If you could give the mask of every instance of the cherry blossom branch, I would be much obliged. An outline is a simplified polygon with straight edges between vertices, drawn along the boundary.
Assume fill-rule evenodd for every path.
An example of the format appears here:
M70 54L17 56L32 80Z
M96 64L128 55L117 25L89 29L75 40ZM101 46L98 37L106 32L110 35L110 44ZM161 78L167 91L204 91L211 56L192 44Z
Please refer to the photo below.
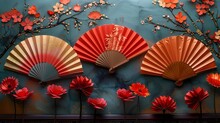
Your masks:
M53 28L59 25L63 25L65 30L66 30L68 34L69 30L69 27L68 29L69 23L66 23L67 20L71 20L71 19L75 21L74 24L75 26L73 27L78 28L79 31L80 29L80 25L81 27L82 23L83 22L79 21L83 19L77 18L77 15L79 15L84 12L88 9L93 8L91 7L107 6L111 5L111 6L113 5L105 1L104 2L104 3L95 2L95 1L91 3L86 3L82 10L72 15L61 20L62 17L68 13L74 10L71 9L73 8L70 8L66 11L61 14L56 14L58 15L57 19L54 18L57 16L49 17L49 19L55 19L53 20L52 20L46 25L42 25L43 21L47 18L45 17L41 17L40 19L36 20L36 24L39 24L39 26L35 27L31 30L23 30L23 28L19 23L19 32L13 36L13 38L8 42L10 43L6 44L4 49L0 54L0 59L4 56L7 51L14 45L17 39L21 36L29 34L39 33L40 31L40 30ZM26 2L26 0L24 0L24 8L25 12L27 12L27 8L28 6ZM100 19L107 19L107 16L104 16ZM1 35L3 35L0 40L3 41L4 34ZM24 17L22 18L26 18L29 16L27 15ZM57 21L55 22L53 21L55 20ZM26 13L22 14L25 15L25 14ZM6 30L5 33L7 32ZM90 5L92 6L89 6Z

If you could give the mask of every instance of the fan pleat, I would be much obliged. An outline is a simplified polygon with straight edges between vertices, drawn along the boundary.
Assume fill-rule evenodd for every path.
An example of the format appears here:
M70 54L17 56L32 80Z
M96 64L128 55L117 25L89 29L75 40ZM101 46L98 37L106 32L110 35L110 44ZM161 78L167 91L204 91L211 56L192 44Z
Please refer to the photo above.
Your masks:
M201 42L193 38L185 36L172 36L167 38L163 39L155 44L146 54L142 62L141 69L141 73L144 74L161 76L165 78L173 80L179 82L196 75L197 74L201 72L215 68L216 68L216 64L212 55L209 49Z
M13 71L21 72L42 81L48 81L60 78L60 76L64 76L82 72L82 66L79 58L73 48L64 41L61 39L51 36L44 35L40 35L40 36L31 37L25 40L20 43L12 50L7 58L5 65L5 69L6 68Z
M149 47L148 46L146 42L142 37L132 30L126 27L112 24L108 24L100 26L99 26L92 29L88 31L79 38L74 46L74 48L80 58L80 59L94 63L95 63L100 66L106 67L112 69L113 65L115 69L115 67L120 65L126 62L130 59L147 51ZM121 61L121 59L115 59L115 56L112 56L112 52L107 52L109 51L115 51L120 53L124 60L125 61ZM106 55L101 55L104 54ZM120 63L115 63L118 62Z

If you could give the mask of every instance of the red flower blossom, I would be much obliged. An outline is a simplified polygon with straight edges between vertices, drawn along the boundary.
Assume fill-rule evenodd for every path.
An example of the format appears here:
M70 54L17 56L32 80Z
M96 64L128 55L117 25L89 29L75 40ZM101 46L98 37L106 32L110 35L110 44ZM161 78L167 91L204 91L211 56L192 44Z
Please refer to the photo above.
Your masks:
M186 21L187 17L182 14L182 12L178 12L177 16L176 14L175 17L176 21L180 23L184 23L182 22Z
M96 11L93 11L88 14L88 18L93 20L97 20L101 19L102 15L100 12Z
M0 21L5 23L10 21L12 17L14 20L14 22L19 22L20 19L18 21L17 18L21 18L23 17L21 13L17 10L15 9L13 9L9 11L2 14L1 14L0 18L3 19Z
M16 15L15 15L11 17L15 20L13 21L14 23L21 22L22 21L23 15L22 14L18 16Z
M157 98L153 101L155 102L152 102L152 107L151 107L153 111L159 112L161 111L165 111L167 110L171 112L174 112L176 108L176 102L169 96L161 96Z
M211 6L213 6L215 4L214 0L202 0L202 2Z
M36 17L34 18L39 18L40 17L40 13L36 13L34 16Z
M81 76L77 76L76 79L72 80L72 82L70 84L70 89L75 89L83 92L85 94L83 95L90 96L93 90L93 86L94 84L91 79L90 79L86 77Z
M47 12L49 16L50 15L51 16L55 14L52 10L48 10Z
M216 73L215 74L213 73L211 74L209 74L206 78L207 82L213 86L217 88L219 88L220 86L220 74Z
M141 82L136 82L138 83L133 83L130 87L129 85L130 90L134 92L136 95L146 97L150 95L149 91L148 90L145 86L146 85L139 83Z
M28 14L33 15L37 14L37 7L34 5L33 5L29 7L28 10Z
M32 90L31 92L25 87L21 89L15 91L15 94L12 95L18 100L22 100L23 101L27 99L33 92Z
M208 10L209 6L205 4L196 4L196 10L198 14L198 15L202 15L207 13L207 8Z
M0 92L3 94L9 94L15 90L17 88L18 84L18 80L14 77L8 77L3 79L1 84L0 85Z
M32 30L32 27L34 23L33 22L28 19L30 18L26 18L24 22L23 20L21 23L21 26L25 27L24 28L24 30Z
M107 105L107 103L105 99L103 98L88 98L87 102L91 105L96 109L104 109Z
M196 0L191 0L191 2L196 2Z
M185 98L184 96L185 102L188 106L190 108L195 109L193 110L197 109L198 105L199 107L200 102L201 102L209 96L208 90L207 92L205 89L204 89L200 87L197 88L192 90L186 93Z
M50 97L51 95L51 98L56 98L54 99L58 98L61 98L61 96L67 93L65 88L62 87L62 86L51 84L53 85L49 85L47 88L47 93Z
M176 8L176 6L179 1L180 0L163 0L164 4L165 2L165 7L167 8L171 8L172 9Z
M124 101L132 101L133 97L134 99L135 97L131 91L130 90L122 89L118 89L117 92L118 97Z
M61 3L65 5L69 3L71 1L69 0L60 0L60 4Z
M73 7L73 11L78 12L82 11L81 10L81 6L79 4L75 4Z

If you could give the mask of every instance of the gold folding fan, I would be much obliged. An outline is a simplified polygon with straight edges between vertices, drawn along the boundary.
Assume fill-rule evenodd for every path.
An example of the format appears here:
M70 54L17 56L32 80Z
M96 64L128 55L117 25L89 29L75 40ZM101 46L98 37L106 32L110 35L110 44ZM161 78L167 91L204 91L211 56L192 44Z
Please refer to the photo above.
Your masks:
M182 81L193 76L194 76L199 73L210 69L216 68L216 64L214 59L210 51L204 44L197 40L193 38L186 36L172 36L167 38L163 39L155 44L146 54L142 62L141 69L141 73L144 74L150 75L161 76L168 79L176 81L177 86L178 85L182 85Z
M61 77L78 73L79 73L83 72L81 62L73 48L67 43L61 39L53 36L43 35L39 36L37 36L31 37L21 42L12 50L7 58L5 65L5 68L14 71L26 74L43 82L44 82L60 78Z
M92 29L88 31L79 38L74 47L75 50L80 58L80 59L91 62L103 67L109 68L109 72L110 71L119 66L127 62L132 58L145 52L148 50L148 45L144 39L138 34L132 30L126 27L112 24L107 24L105 25L99 26Z

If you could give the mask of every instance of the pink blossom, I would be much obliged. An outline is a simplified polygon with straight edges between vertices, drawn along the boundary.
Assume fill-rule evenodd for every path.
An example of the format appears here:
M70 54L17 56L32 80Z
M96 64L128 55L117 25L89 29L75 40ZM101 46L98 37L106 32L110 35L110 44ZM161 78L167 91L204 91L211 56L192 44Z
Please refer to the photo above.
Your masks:
M21 26L25 27L24 28L24 30L32 30L32 27L34 23L28 18L26 18L24 22L23 20L21 23Z

